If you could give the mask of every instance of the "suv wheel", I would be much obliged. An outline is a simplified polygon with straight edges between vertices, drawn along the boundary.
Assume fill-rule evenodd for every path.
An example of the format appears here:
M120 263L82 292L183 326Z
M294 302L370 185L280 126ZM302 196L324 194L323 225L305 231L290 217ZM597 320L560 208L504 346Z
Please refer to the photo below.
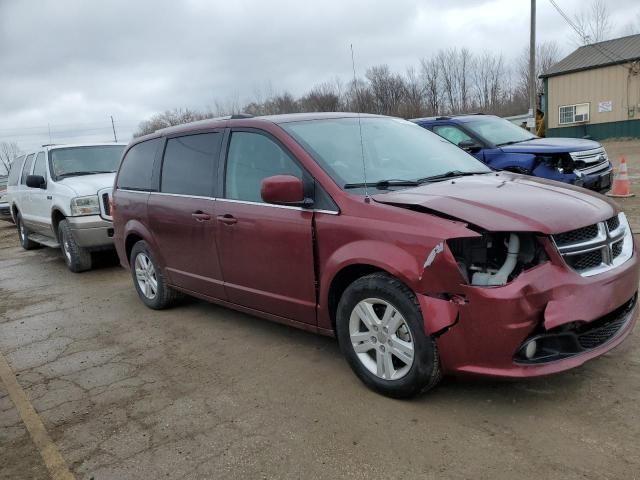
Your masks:
M168 286L164 275L144 241L138 241L132 248L130 259L130 267L135 287L140 299L150 308L159 310L170 307L175 301L178 296L178 292Z
M16 224L18 232L20 244L25 250L29 250L37 248L38 244L29 239L28 236L30 232L26 226L25 226L20 213L17 213Z
M394 277L381 273L376 273L358 279L346 289L338 305L336 325L338 340L342 351L357 376L369 387L385 395L396 398L407 398L433 388L441 379L441 370L436 345L433 339L424 332L422 312L412 291Z
M77 273L91 269L92 263L91 253L86 249L79 246L74 238L67 220L61 220L58 227L58 236L64 260L70 271Z

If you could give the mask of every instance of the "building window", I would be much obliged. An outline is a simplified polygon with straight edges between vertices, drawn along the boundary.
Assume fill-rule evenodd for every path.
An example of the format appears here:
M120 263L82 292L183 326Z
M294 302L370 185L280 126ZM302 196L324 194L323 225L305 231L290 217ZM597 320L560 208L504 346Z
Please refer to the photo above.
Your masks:
M559 107L559 125L585 122L589 121L589 111L590 103L583 103L581 104L567 105Z

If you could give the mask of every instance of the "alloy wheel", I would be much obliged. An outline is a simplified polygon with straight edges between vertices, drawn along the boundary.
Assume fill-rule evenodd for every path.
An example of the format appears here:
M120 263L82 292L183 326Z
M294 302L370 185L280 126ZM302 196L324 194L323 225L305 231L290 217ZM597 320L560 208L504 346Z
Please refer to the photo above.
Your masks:
M355 307L350 315L349 328L350 339L358 359L367 370L379 378L386 380L397 380L405 376L413 365L415 353L414 344L408 324L402 314L391 304L381 299L371 298L360 301Z
M136 256L135 263L135 273L137 282L140 290L147 299L151 300L155 298L157 294L158 284L156 272L151 260L145 253L140 253Z

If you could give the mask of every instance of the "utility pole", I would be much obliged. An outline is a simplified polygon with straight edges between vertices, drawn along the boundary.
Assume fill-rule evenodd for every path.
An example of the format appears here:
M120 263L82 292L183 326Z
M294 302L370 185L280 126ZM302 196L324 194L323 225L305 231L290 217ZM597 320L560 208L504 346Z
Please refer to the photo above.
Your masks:
M531 0L530 31L530 48L529 71L529 86L530 90L529 95L530 113L534 120L534 130L535 128L536 98L537 93L536 90L537 79L535 78L536 68L535 69L536 61L536 0Z
M112 125L113 133L114 137L114 141L116 144L118 140L117 139L115 127L113 116L110 116Z

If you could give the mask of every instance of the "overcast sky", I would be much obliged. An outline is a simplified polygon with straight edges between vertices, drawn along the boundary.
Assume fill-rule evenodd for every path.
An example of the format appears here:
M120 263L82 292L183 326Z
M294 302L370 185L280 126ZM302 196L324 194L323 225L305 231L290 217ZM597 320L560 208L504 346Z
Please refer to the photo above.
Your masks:
M49 128L54 143L113 139L109 115L114 117L119 137L127 141L139 122L158 112L174 107L211 108L215 101L246 100L287 90L298 96L317 83L339 78L349 82L352 76L349 44L353 42L359 76L370 66L385 63L399 72L441 48L466 47L477 53L485 51L502 52L508 61L516 57L529 42L529 0L411 0L371 1L357 0L241 1L192 0L188 1L130 0L56 0L46 1L0 0L0 141L15 140L24 150L49 141ZM556 40L564 55L573 50L571 30L547 0L538 0L538 41ZM640 0L608 0L614 28L621 31L626 24L640 17ZM578 12L585 0L556 0L569 15Z

